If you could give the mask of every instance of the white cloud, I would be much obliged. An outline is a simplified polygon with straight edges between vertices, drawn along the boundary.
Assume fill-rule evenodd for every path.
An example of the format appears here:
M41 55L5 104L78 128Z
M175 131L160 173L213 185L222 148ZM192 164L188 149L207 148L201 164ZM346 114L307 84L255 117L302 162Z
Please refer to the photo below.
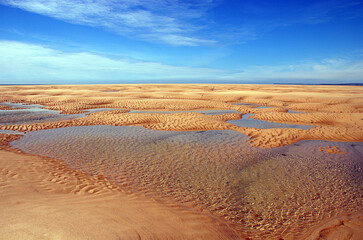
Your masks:
M160 38L164 41L167 42L172 45L180 45L191 46L195 46L199 45L216 43L215 41L211 40L206 40L194 38L186 37L178 35L171 34L169 35L164 35Z
M326 83L363 82L363 61L340 58L324 59L318 62L308 62L285 65L271 66L247 66L237 71L208 68L202 68L183 66L176 66L155 62L149 62L128 58L113 58L89 52L66 52L53 49L48 47L20 42L0 40L0 84L17 83L84 83L141 82L146 81L169 82L206 82L263 83L283 82L318 83Z
M198 3L190 4L175 0L149 0L145 1L141 0L79 0L75 1L71 0L0 0L0 3L25 10L76 24L87 25L105 28L126 36L133 36L137 38L141 38L145 35L150 36L152 41L158 41L173 45L182 45L193 46L201 44L211 43L214 41L201 39L193 36L193 32L198 28L192 22L202 16L209 8L213 6L212 0L200 0ZM170 36L175 36L175 38L170 38Z
M125 81L130 82L142 80L167 80L181 79L185 80L210 79L215 78L226 73L224 70L175 66L154 62L148 62L127 58L114 59L104 56L86 52L63 52L39 45L10 41L0 41L0 70L0 83L28 82L37 83L58 82L63 81L70 82L110 82Z
M274 82L284 82L317 83L335 83L358 82L363 83L363 60L358 60L354 61L342 58L329 58L331 59L326 59L316 62L311 61L307 62L284 65L270 66L248 66L242 71L224 76L223 79L248 79L251 81L257 81L269 79Z
M221 44L239 44L258 39L268 32L281 27L287 27L298 24L318 24L327 22L334 18L356 18L362 16L362 1L333 0L335 1L325 0L301 4L288 3L288 8L270 1L241 1L241 7L229 16L227 12L221 24L218 19L207 19L213 15L208 15L209 11L222 0L192 0L188 1L174 0L0 0L0 3L75 24L85 25L103 28L127 37L168 44L175 46L192 46L213 44L217 42ZM236 17L236 12L241 17ZM243 20L242 25L238 20Z

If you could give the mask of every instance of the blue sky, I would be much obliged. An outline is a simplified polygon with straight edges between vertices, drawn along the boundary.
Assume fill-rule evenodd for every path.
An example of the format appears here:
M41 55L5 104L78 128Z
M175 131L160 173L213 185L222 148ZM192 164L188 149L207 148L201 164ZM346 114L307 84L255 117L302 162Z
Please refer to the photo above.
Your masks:
M0 84L91 83L272 83L363 83L363 1L345 0L310 1L213 0L183 1L169 0L0 0Z

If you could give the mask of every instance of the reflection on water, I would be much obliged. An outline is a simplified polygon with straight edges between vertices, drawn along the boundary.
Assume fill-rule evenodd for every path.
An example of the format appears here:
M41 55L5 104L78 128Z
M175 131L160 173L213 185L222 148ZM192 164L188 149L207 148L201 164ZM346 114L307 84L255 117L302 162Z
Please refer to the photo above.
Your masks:
M10 106L14 109L6 110L0 110L0 125L24 124L31 124L35 123L56 121L63 120L73 119L85 116L84 114L60 114L60 111L51 110L43 108L45 106L32 104L33 105L26 105L19 103L0 103L0 105Z
M78 118L85 117L89 114L104 111L117 110L114 108L100 108L90 109L84 110L84 113L74 114L61 114L61 111L45 109L43 105L39 105L33 104L27 105L20 103L9 103L0 103L0 105L9 106L13 109L5 110L0 110L0 125L26 124L29 124L45 122L51 122L63 120L69 120Z
M362 210L363 178L362 165L362 155L363 143L338 143L346 149L347 154L333 155L318 151L318 147L328 145L323 141L306 141L290 146L274 149L251 148L246 142L248 137L240 133L232 131L210 131L188 132L158 131L144 129L139 127L86 126L44 130L29 133L19 140L12 142L12 146L27 152L61 159L71 166L93 174L104 174L122 186L147 193L155 193L160 196L196 205L210 210L234 223L237 229L255 236L259 239L299 238L307 228L328 217L334 216L342 212L353 212Z
M304 113L300 111L291 110L288 110L288 113Z
M16 131L10 130L0 130L0 134L19 134L23 135L24 133Z
M0 105L7 106L11 107L12 109L10 110L20 110L21 108L32 109L37 109L43 107L42 105L32 104L15 103L5 102L1 102ZM44 109L42 110L49 111L45 109Z
M239 126L243 127L256 128L264 129L277 128L290 128L309 129L315 126L307 125L287 124L271 122L257 119L249 118L249 117L255 115L253 114L244 114L241 119L237 120L230 120L226 122Z
M10 110L0 110L0 125L25 124L29 124L54 121L75 119L88 116L87 114L104 111L117 110L114 108L98 108L85 110L85 113L75 114L60 114L60 111L46 109L41 105L26 105L19 103L0 103L1 105L10 106L14 108ZM252 114L244 114L242 118L238 120L230 120L229 123L243 127L247 127L264 129L273 128L293 128L308 129L314 126L307 125L285 124L249 118ZM232 110L206 110L184 111L161 111L139 110L130 110L129 113L158 113L167 114L183 112L196 112L208 115L216 115L232 113L238 113L238 111ZM271 108L269 107L256 107L259 108ZM291 113L295 111L287 110ZM25 109L18 109L20 108L27 108Z
M207 115L218 115L232 113L238 113L238 111L232 110L194 110L176 111L160 111L142 110L130 110L130 113L159 113L166 114L177 113L188 112L192 112L203 113Z
M234 103L234 105L241 105L254 106L259 106L257 104L243 103Z

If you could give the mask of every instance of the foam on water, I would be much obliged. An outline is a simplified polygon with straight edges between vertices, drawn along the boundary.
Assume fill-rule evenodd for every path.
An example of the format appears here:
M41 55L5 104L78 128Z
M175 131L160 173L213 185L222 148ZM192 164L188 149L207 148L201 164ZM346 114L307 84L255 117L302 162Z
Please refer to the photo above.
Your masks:
M122 186L148 194L152 194L180 202L187 202L208 209L235 224L236 229L251 234L257 239L277 239L282 236L298 238L310 227L322 220L346 212L362 211L363 202L362 198L363 170L362 155L363 143L337 143L346 150L346 154L329 154L318 150L319 146L323 147L328 144L324 141L304 141L294 145L273 149L251 148L246 142L248 137L240 133L232 131L210 131L184 132L148 130L141 127L83 126L45 130L27 133L23 138L11 143L12 146L29 153L42 155L60 159L68 163L71 167L81 169L92 174L103 174Z

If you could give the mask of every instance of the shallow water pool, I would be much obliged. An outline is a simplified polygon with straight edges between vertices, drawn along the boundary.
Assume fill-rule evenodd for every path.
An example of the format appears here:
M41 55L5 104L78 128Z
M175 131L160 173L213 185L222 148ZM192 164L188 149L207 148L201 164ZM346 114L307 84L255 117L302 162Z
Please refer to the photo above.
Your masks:
M230 120L226 122L239 126L243 127L256 128L264 129L277 128L290 128L309 129L315 126L309 125L287 124L279 123L250 118L249 117L255 115L253 114L244 114L241 119L237 120Z
M322 220L342 213L362 210L363 201L362 196L363 173L362 152L358 149L363 149L363 143L339 143L341 148L346 148L347 154L333 155L318 150L319 146L323 147L330 143L322 141L305 141L294 145L271 149L251 148L246 142L248 137L236 131L199 131L185 132L148 130L141 127L83 126L36 131L28 133L22 138L11 143L12 147L18 148L26 152L60 159L74 168L83 170L89 173L106 175L121 186L150 195L192 204L211 211L231 222L237 230L254 235L255 239L278 238L286 235L297 239L307 229Z

